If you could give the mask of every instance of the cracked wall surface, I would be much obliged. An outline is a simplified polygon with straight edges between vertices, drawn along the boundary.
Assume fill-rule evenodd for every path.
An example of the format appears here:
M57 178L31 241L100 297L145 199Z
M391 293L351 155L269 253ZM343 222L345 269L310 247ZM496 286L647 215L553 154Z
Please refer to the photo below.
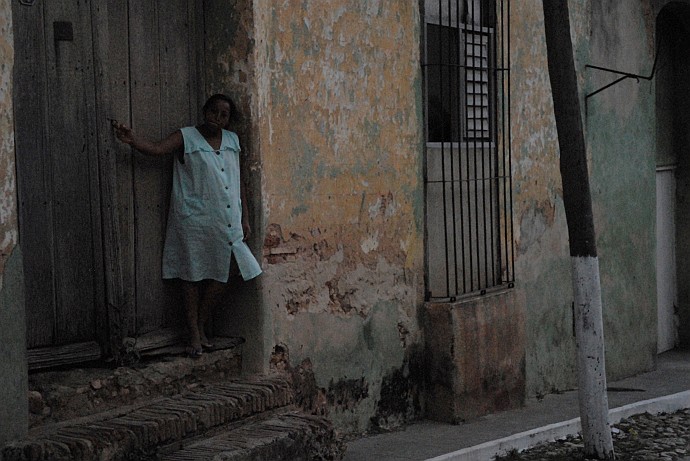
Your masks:
M421 335L418 319L424 288L424 218L422 85L419 61L420 20L417 2L393 0L301 0L297 2L262 0L206 0L206 92L227 91L235 97L243 117L237 128L246 155L254 237L250 243L262 260L264 272L259 281L239 290L233 304L240 307L225 314L218 328L247 337L250 360L268 363L268 354L277 344L289 352L293 365L307 361L314 374L314 386L339 428L352 433L401 423L420 409L418 383ZM511 2L513 210L516 257L516 296L525 314L525 373L528 396L569 388L575 383L575 351L572 327L570 264L558 160L558 147L547 69L541 1ZM588 101L585 121L596 227L600 254L609 377L616 378L643 371L653 366L655 341L654 198L654 83L629 80ZM583 68L588 62L640 73L649 71L654 52L654 20L663 0L632 2L624 0L570 1L577 68L584 108L584 94L608 82L609 77ZM21 305L21 253L13 250L18 244L11 98L12 46L10 2L0 0L0 257L0 281L13 280L11 290L2 288L2 300Z
M654 361L656 342L656 317L654 215L654 100L650 82L628 80L584 102L586 94L616 78L584 68L587 63L639 73L649 72L653 58L653 30L649 26L649 2L602 1L570 1L571 28L585 129L595 225L600 262L608 376L614 379L651 369ZM527 393L532 396L571 387L576 380L575 345L572 330L572 293L568 243L559 167L558 147L546 58L541 2L532 0L512 3L512 85L514 218L516 230L516 265L517 289L523 292L526 300L526 359Z
M405 359L405 348L419 337L416 308L422 290L422 204L419 81L414 61L419 58L415 42L419 27L416 7L383 1L333 3L326 0L276 5L266 0L255 0L258 22L256 117L262 154L262 197L266 234L263 246L265 303L271 314L273 344L286 343L295 357L311 356L319 385L365 377L369 390L358 408L335 416L342 426L361 431L374 411L387 362L399 366ZM654 210L654 102L649 83L629 81L585 105L585 94L607 79L584 68L587 63L605 63L644 73L653 55L648 1L633 5L622 1L571 1L572 36L585 125L596 227L599 248L609 377L615 379L652 368L654 360L655 331ZM525 305L526 391L529 396L572 387L576 378L569 249L559 168L558 147L548 76L541 4L538 0L511 3L511 105L517 297Z
M558 145L550 88L543 28L543 14L540 0L512 3L511 72L512 94L511 107L512 115L514 212L516 254L516 289L524 292L526 303L526 386L528 394L570 387L575 378L575 353L570 316L572 299L566 223L564 214L559 166Z
M423 295L423 216L421 84L419 62L420 19L417 3L388 0L302 0L296 3L261 0L207 1L207 59L206 92L228 91L235 97L243 117L238 127L248 161L253 225L258 231L252 246L259 249L265 271L260 283L239 296L250 307L225 323L252 326L241 334L263 344L261 361L274 344L284 344L296 362L310 358L318 384L330 400L337 423L351 431L365 430L377 414L403 413L397 402L389 402L392 389L410 378L410 363L421 336L417 318ZM568 249L558 162L558 146L551 104L540 1L511 2L513 179L517 288L525 301L527 393L532 395L572 386L575 378ZM654 285L654 177L654 96L649 83L628 80L588 102L586 124L602 276L609 374L615 378L650 368L653 361ZM640 73L648 72L654 52L654 19L664 3L578 0L570 3L581 96L607 82L607 76L583 69L588 62ZM5 262L18 242L11 96L12 38L9 0L0 0L0 179L0 281L5 279ZM235 14L221 14L230 4Z
M607 374L615 379L653 368L657 349L656 254L656 207L655 136L656 124L654 87L656 81L628 79L589 99L586 122L590 154L593 160L591 169L593 209L598 229L599 254L605 311L604 318L605 334L613 340L607 344ZM649 28L648 19L649 1L633 2L591 2L591 33L589 59L591 63L642 75L651 73L655 55L653 29ZM614 76L588 71L586 91L593 91L611 81Z
M421 177L421 92L419 57L419 14L416 3L390 0L306 0L299 2L272 2L259 0L255 2L257 53L257 102L255 114L261 152L263 215L265 221L263 295L272 320L270 331L274 344L284 344L297 362L309 356L318 384L333 402L331 416L340 427L353 431L367 430L379 404L384 377L403 367L410 346L420 341L416 315L423 291L423 201ZM355 382L367 391L346 391Z
M3 135L0 139L0 289L2 285L5 263L18 241L16 187L14 147L14 128L12 110L12 75L14 52L10 1L2 1L0 5L0 131Z

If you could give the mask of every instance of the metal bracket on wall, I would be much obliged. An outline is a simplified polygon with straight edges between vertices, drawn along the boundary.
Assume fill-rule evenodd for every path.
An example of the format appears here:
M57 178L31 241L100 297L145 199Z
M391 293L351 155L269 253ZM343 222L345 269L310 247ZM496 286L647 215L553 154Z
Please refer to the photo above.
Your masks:
M585 109L587 114L588 103L588 99L603 91L629 78L633 78L639 82L640 79L650 81L653 79L656 71L659 54L657 50L651 72L648 76L624 72L604 67L587 64L585 67L591 69L598 70L615 74L620 75L620 77L612 82L590 93L585 96Z

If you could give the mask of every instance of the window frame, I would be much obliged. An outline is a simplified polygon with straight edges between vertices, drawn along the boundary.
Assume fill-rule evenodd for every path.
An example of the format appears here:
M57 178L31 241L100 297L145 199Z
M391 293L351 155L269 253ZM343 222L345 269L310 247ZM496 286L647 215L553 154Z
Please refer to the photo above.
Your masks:
M515 254L512 197L510 106L510 24L510 0L421 0L422 32L420 52L423 74L423 123L425 162L424 170L425 196L426 300L436 302L470 297L515 287ZM467 50L475 40L469 38L474 32L486 35L486 66L480 69L487 74L487 87L480 93L486 95L488 137L467 137L469 86L465 70L468 64L474 64L471 57L466 59ZM451 130L444 123L440 137L452 140L430 140L430 115L436 121L450 121ZM458 34L446 34L440 29L431 48L429 42L429 25L455 28ZM453 74L454 58L444 59L443 49L450 43L457 48L457 67L462 70ZM482 18L475 21L458 14L468 7L469 1ZM429 110L430 95L443 102L437 106L440 110L435 114ZM444 81L457 82L461 91L445 88ZM447 100L451 101L450 110L440 117L434 117L445 109ZM436 92L430 91L430 82L437 78ZM428 70L434 66L447 69L433 73ZM439 51L430 63L430 51ZM425 7L431 3L438 6L430 11ZM447 165L439 168L444 158ZM447 18L449 7L453 12Z
M428 25L431 24L442 27L450 27L459 30L459 48L457 54L459 63L458 67L463 69L464 78L458 80L462 83L462 95L459 102L460 121L459 140L428 141L429 137L429 79L425 70L424 87L424 97L426 110L424 112L424 140L426 145L431 148L438 148L449 147L458 149L465 148L496 148L498 110L496 94L497 83L496 78L493 74L497 65L496 60L496 52L494 44L496 27L473 23L469 24L460 20L457 10L453 8L460 0L451 2L448 22L443 22L444 16L440 10L430 14L426 4L439 4L438 0L423 0L424 5L423 18L423 34L422 61L427 67L429 63L429 42ZM472 28L474 32L489 35L486 72L488 77L487 109L489 113L488 118L488 138L468 138L467 117L468 98L467 87L466 53L467 45L464 39L467 28ZM442 10L448 13L447 2L442 0ZM469 0L481 3L487 0Z

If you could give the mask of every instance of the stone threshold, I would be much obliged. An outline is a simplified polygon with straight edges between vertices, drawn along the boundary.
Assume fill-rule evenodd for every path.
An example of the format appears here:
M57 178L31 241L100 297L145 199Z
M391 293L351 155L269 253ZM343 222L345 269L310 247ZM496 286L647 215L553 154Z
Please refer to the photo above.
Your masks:
M294 401L290 384L285 376L276 374L244 380L234 380L209 384L201 384L181 394L153 399L146 404L112 410L82 418L48 425L32 430L28 439L8 443L2 450L2 461L82 460L157 459L158 447L181 442L188 438L202 435L208 431L262 412L291 405Z
M172 348L163 355L143 358L135 364L114 368L105 367L75 368L29 373L29 394L30 428L34 429L44 425L81 417L96 413L148 402L155 398L170 396L191 390L202 383L212 383L239 377L241 373L242 357L241 346L244 340L240 338L224 338L216 342L216 350L205 353L198 360L184 356L184 348Z
M192 442L176 450L162 454L159 461L197 461L214 459L233 460L253 460L262 459L274 461L310 461L315 459L326 460L341 460L344 452L344 444L336 437L331 424L323 417L308 415L291 406L234 427L228 428L211 437Z

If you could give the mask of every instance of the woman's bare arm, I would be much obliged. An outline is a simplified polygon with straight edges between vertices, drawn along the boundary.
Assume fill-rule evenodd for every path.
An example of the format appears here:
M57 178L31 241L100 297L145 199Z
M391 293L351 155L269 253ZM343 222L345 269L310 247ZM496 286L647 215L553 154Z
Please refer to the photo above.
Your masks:
M244 237L243 240L247 240L251 234L251 227L249 223L249 215L247 201L247 196L246 187L244 181L240 178L240 188L242 211L242 225Z
M120 141L129 145L135 149L147 155L158 156L180 151L184 149L184 141L181 132L178 130L172 133L161 141L154 142L143 139L133 133L132 129L122 124L114 126L116 136Z

